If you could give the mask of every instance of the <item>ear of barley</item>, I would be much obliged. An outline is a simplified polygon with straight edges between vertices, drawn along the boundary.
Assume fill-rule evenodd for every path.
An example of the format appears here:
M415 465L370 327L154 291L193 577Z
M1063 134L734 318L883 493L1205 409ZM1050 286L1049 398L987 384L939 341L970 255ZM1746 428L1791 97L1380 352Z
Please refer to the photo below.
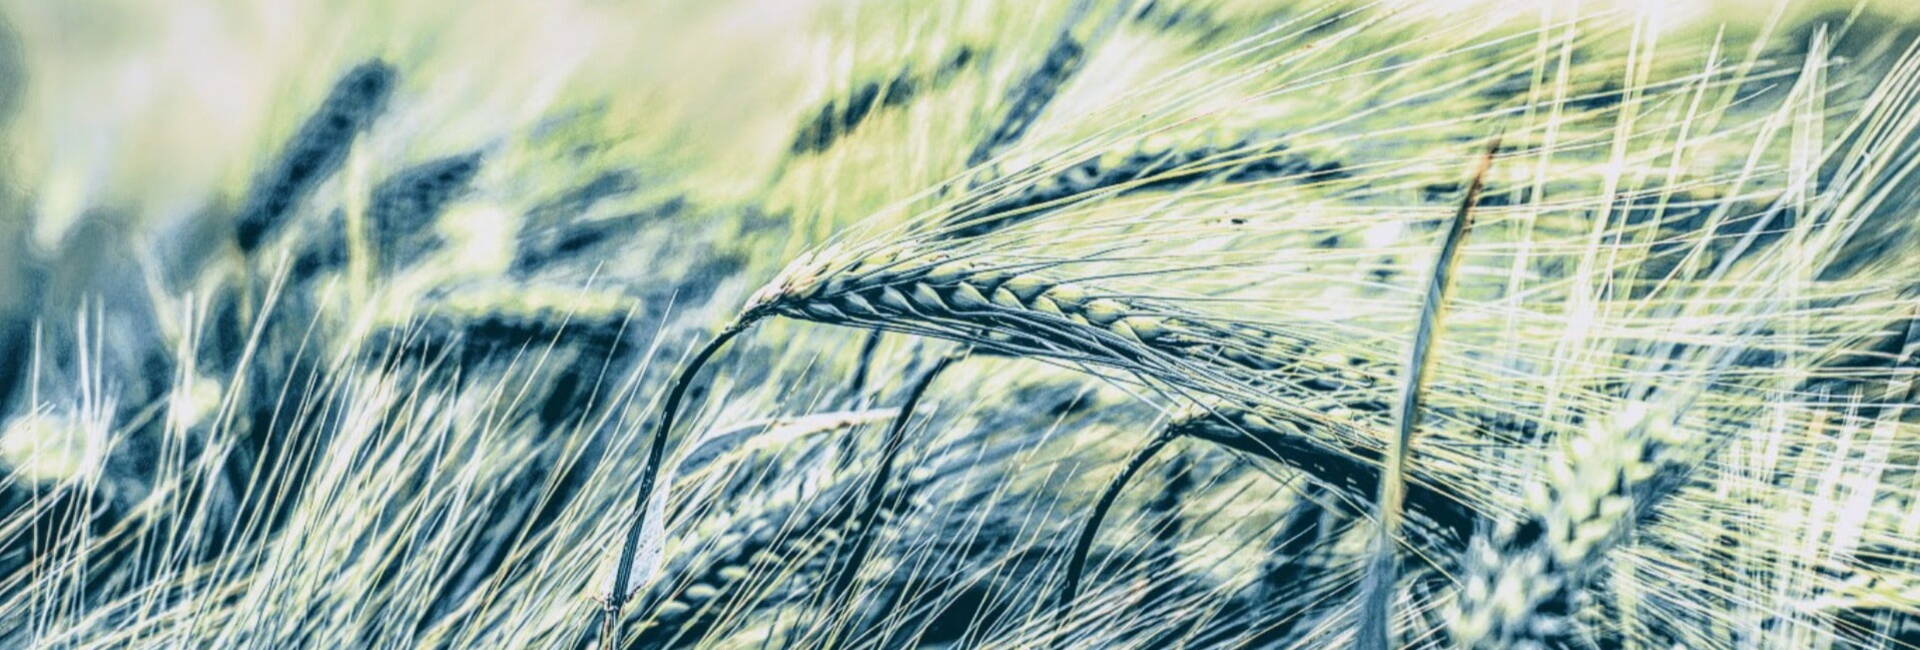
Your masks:
M651 584L641 602L646 613L639 619L636 642L645 645L668 645L694 642L720 626L745 614L778 583L790 579L814 582L825 576L805 566L805 560L821 553L851 532L857 485L842 481L802 501L757 504L726 524L708 531L699 546L675 556L662 571L672 579Z
M251 252L276 233L291 211L297 209L322 181L343 165L354 138L382 112L395 83L396 71L385 62L376 60L355 66L338 80L318 111L295 134L275 165L256 180L235 226L236 241L242 251Z
M1287 428L1263 427L1264 434L1302 436L1315 448L1337 454L1366 453L1378 458L1376 437L1326 414L1345 406L1339 399L1324 399L1304 404L1275 397L1304 389L1262 377L1318 369L1299 343L1271 331L1248 325L1218 325L1174 307L1101 294L1096 290L1054 280L1019 266L994 265L972 260L920 260L905 252L878 253L853 262L837 249L826 249L801 259L751 300L746 319L773 313L822 323L880 328L953 340L1013 354L1121 369L1167 386L1177 393L1218 396L1279 419ZM1360 408L1377 409L1377 404L1361 402ZM1377 475L1365 481L1377 488Z
M1339 163L1289 151L1285 145L1250 135L1225 145L1205 144L1182 149L1159 149L1150 144L1087 158L1058 172L1049 164L1008 178L998 178L971 188L946 219L936 237L943 239L971 239L1042 218L1080 203L1130 195L1182 190L1215 181L1232 184L1248 184L1277 179L1308 185L1339 179L1348 174Z
M1920 515L1912 392L1884 385L1910 376L1916 257L1914 12L1899 0L1792 0L1688 15L1697 3L1156 0L666 3L276 3L265 13L227 2L0 4L0 464L0 648L544 648L577 640L611 569L629 570L623 643L631 647L1339 647L1353 643L1367 561L1401 559L1392 636L1417 647L1870 648L1920 638ZM862 524L860 492L886 427L782 449L789 423L686 436L694 422L866 408L856 335L763 318L756 339L683 371L629 339L622 312L658 317L660 338L699 341L778 265L825 240L851 243L824 273L852 289L785 301L809 320L952 339L1015 358L1018 372L941 384L948 407L912 418L933 451L890 478L879 524ZM1098 536L1068 622L1047 605L1091 496L1075 493L1085 459L1130 454L1163 410L1191 404L1187 430L1235 453L1181 455L1230 479L1155 493L1182 508L1178 532ZM1418 439L1395 436L1395 390L1422 383L1398 358L1418 325L1420 271L1470 148L1490 124L1507 125L1513 146L1488 188L1424 390ZM857 534L873 545L846 611L823 598ZM614 568L601 550L632 521L641 542ZM1032 360L1085 372L1078 385L1060 381ZM929 281L944 264L971 265L959 281ZM727 400L701 400L700 371ZM893 419L879 408L827 420Z
M1539 514L1492 542L1477 536L1468 552L1463 586L1450 618L1455 642L1465 647L1488 648L1532 644L1552 646L1572 630L1583 588L1596 570L1596 560L1620 542L1625 529L1638 517L1636 503L1649 508L1660 496L1645 491L1660 483L1650 479L1676 471L1688 462L1675 455L1659 452L1681 442L1671 413L1642 408L1623 414L1623 419L1567 441L1564 456L1546 473L1550 484L1539 487L1530 503Z
M1317 368L1298 343L1251 325L1219 325L1164 305L1144 306L1121 297L1098 297L1095 290L1053 281L1024 267L987 264L976 260L919 259L907 252L883 252L861 258L830 248L801 259L751 300L748 318L770 313L825 323L879 328L950 339L1015 354L1120 368L1171 387L1175 392L1230 397L1226 418L1199 418L1182 425L1193 435L1279 461L1335 488L1349 504L1372 503L1380 486L1378 438L1328 416L1327 410L1345 408L1341 400L1324 398L1305 404L1275 398L1287 385L1260 378L1263 373ZM1426 528L1448 539L1465 540L1475 517L1460 497L1441 491L1449 482L1417 471L1408 498ZM1380 408L1364 401L1360 408Z
M863 537L876 544L888 538L879 527L907 526L896 545L872 549L868 553L929 552L926 529L955 534L954 521L941 526L915 519L900 519L907 511L954 499L952 494L931 495L928 491L1023 449L1025 444L994 445L980 454L950 449L890 483L877 502L864 499L873 480L856 480L863 473L848 473L817 490L776 491L780 498L743 500L724 520L708 523L690 534L696 541L678 546L660 572L667 578L647 585L638 609L646 613L638 619L632 642L647 648L709 642L775 608L797 605L817 614L820 601L847 567L849 544ZM931 597L909 594L912 582L943 578L942 573L924 568L879 580L869 598L881 607L893 599ZM870 622L861 619L868 612L849 608L846 621L809 622L789 640L798 645L846 634ZM941 549L956 571L998 561L992 547L940 539L955 546ZM801 482L798 476L788 472L766 478L783 485ZM954 516L965 518L969 511L963 507ZM970 490L992 490L988 484Z
M850 251L831 246L802 257L751 299L743 320L774 314L829 324L871 327L972 343L991 350L1064 362L1116 368L1199 395L1223 395L1313 417L1312 409L1273 399L1270 391L1283 385L1261 379L1262 374L1279 374L1307 363L1303 343L1279 332L1249 324L1220 323L1172 305L1102 292L1096 287L1055 279L1043 271L1048 264L1012 264L917 251L910 245L899 245L872 252ZM1359 436L1349 428L1329 435Z

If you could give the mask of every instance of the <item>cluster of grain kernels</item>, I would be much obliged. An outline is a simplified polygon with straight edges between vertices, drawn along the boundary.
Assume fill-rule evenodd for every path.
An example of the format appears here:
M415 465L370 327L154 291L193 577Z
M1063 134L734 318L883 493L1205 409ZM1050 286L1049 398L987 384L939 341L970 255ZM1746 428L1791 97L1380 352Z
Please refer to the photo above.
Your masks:
M853 515L856 503L851 497L858 483L850 480L834 486L804 502L789 502L764 508L743 518L713 523L705 532L699 549L677 556L664 574L673 578L655 584L650 611L652 624L642 632L651 639L683 635L682 642L692 641L725 612L724 600L744 589L763 588L796 561L830 550L846 536L857 533L860 525ZM882 522L892 514L882 511Z
M1086 288L1019 269L966 260L922 261L884 253L856 262L828 275L813 293L790 292L779 306L781 312L796 317L833 323L920 318L958 319L981 318L1016 318L1030 314L1042 314L1087 327L1098 328L1138 344L1154 340L1167 333L1163 318L1145 315L1138 309L1112 297L1095 297Z

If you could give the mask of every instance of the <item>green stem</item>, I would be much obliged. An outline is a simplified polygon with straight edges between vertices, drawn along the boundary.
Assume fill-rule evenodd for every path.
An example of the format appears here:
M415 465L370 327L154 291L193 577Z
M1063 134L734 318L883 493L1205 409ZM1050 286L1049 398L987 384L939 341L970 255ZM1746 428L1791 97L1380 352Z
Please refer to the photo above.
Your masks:
M830 586L828 603L836 610L848 595L870 551L873 539L878 536L874 528L886 496L886 487L890 479L895 461L904 445L907 424L913 411L934 379L951 364L964 357L964 352L944 356L915 380L887 434L880 463L864 491L854 533L853 544L845 564Z
M1177 436L1171 426L1158 434L1132 456L1121 472L1108 485L1081 530L1068 562L1066 577L1058 596L1057 625L1063 627L1067 623L1078 594L1079 586L1093 541L1104 519L1124 487L1145 465L1148 461Z
M749 317L734 322L709 341L678 374L669 392L660 418L653 432L646 462L642 469L640 486L632 510L632 517L615 570L613 583L599 614L600 650L610 650L617 646L624 605L630 596L633 562L641 542L647 509L663 459L668 438L682 402L699 370L732 338L749 327L756 319Z

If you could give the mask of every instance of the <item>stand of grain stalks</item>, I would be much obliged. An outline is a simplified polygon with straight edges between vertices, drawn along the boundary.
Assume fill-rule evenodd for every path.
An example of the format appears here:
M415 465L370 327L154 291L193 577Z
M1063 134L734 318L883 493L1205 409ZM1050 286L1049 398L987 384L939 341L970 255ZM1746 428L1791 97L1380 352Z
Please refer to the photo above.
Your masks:
M1895 2L1273 2L1230 0L620 3L101 2L0 6L0 647L41 648L1166 648L1920 648L1920 13Z

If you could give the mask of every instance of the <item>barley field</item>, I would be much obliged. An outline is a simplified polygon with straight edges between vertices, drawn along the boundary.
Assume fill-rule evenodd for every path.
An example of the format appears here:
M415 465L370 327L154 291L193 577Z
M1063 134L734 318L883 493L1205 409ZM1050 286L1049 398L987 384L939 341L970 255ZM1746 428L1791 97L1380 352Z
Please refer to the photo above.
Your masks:
M12 0L0 5L0 649L804 648L1920 649L1920 6L1903 0L416 0Z

